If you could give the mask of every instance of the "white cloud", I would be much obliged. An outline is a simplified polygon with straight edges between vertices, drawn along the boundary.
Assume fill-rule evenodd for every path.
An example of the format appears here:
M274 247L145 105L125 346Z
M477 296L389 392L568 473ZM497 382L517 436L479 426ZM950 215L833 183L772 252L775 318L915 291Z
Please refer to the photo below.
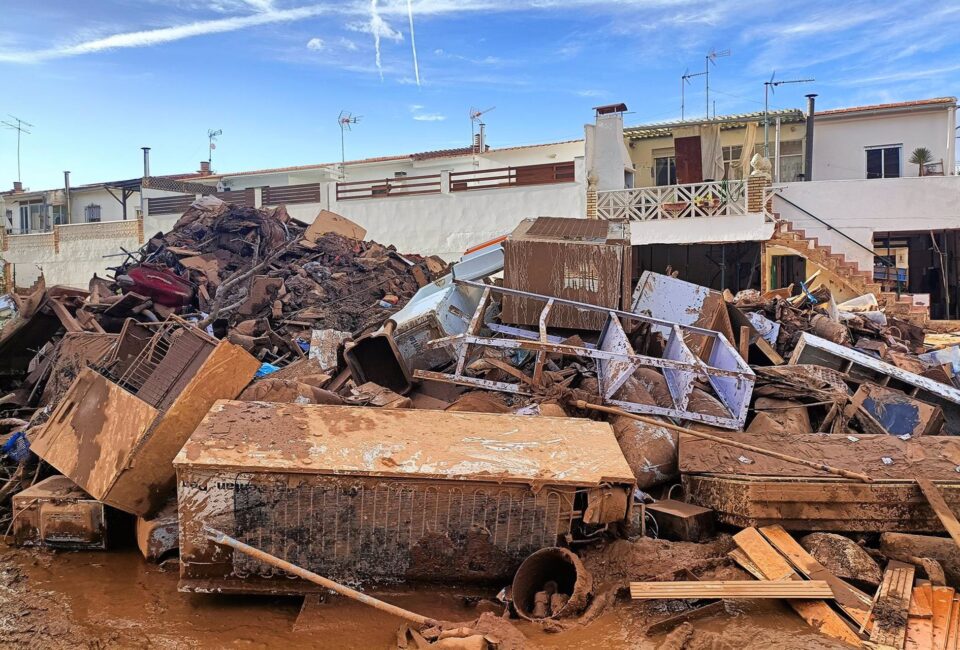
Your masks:
M427 113L425 114L418 114L413 116L413 120L420 121L431 122L442 121L446 119L446 116L441 114L435 113Z
M351 51L357 51L358 47L356 43L350 39L344 38L339 38L338 44L344 49Z
M320 51L324 50L326 46L323 40L315 37L309 40L306 45L307 48L314 51Z
M605 96L607 94L605 91L592 89L585 89L575 92L578 96L590 98Z
M0 51L0 62L25 63L32 63L87 54L116 49L143 47L166 43L194 37L235 31L251 27L275 23L296 21L326 13L328 9L320 4L292 9L263 12L247 16L200 21L177 26L115 34L107 37L41 50Z
M417 112L423 109L425 107L422 105L414 104L409 107L411 112Z

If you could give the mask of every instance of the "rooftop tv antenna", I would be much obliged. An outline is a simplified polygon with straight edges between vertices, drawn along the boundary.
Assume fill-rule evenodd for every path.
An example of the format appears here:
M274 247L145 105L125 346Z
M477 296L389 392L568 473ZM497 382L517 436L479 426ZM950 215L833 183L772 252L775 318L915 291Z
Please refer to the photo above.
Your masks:
M685 86L690 83L689 79L705 75L707 72L690 73L687 68L681 78L681 121L685 119Z
M774 93L775 87L788 84L797 84L815 82L814 78L806 79L782 80L774 81L775 75L775 70L771 76L770 80L764 82L764 153L764 157L769 157L769 142L768 138L769 124L769 95Z
M484 133L485 123L480 120L481 116L495 109L495 105L488 108L481 110L471 107L469 114L471 125L471 148L475 154L482 151L484 144ZM477 127L479 127L480 140L478 143L476 133Z
M7 114L15 123L8 121L0 121L0 126L17 131L17 179L18 183L22 181L21 176L21 159L20 155L21 147L21 138L22 134L31 134L27 127L33 128L35 126L15 116Z
M710 117L710 104L709 93L710 89L709 84L709 75L710 65L716 65L716 58L729 57L732 52L728 49L717 52L719 51L712 49L705 57L705 72L704 70L705 80L706 108L706 116L708 120Z
M208 166L211 166L212 170L212 152L216 147L215 141L218 136L222 135L222 129L212 130L214 129L208 129Z
M362 116L354 116L351 112L342 110L338 117L338 122L341 132L341 178L345 178L345 131L352 131L352 125L357 124L360 120Z

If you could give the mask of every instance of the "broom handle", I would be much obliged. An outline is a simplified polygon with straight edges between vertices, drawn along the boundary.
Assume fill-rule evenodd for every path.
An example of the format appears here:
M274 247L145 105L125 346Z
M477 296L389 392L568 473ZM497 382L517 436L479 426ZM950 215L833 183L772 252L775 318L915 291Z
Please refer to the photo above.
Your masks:
M770 450L716 436L684 427L638 415L616 408L593 404L577 399L576 406L581 409L588 409L629 418L655 426L661 427L703 439L769 456L790 463L803 465L835 475L869 483L874 481L867 475L843 469Z
M438 626L442 623L435 619L429 618L362 593L290 563L230 537L219 531L208 529L208 535L211 540L218 544L229 546L244 554L340 594L387 613L422 626Z

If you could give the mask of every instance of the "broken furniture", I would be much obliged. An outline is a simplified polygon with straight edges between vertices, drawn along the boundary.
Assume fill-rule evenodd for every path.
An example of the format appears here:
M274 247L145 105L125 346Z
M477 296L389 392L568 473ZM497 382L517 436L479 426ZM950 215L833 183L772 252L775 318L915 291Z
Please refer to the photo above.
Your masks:
M260 562L211 543L206 532L211 527L252 546L265 547L282 559L335 580L398 580L484 582L507 580L529 554L584 530L597 530L628 517L634 480L609 425L582 419L250 402L219 401L211 408L175 460L180 518L181 591L304 593L311 585L290 579Z
M449 274L421 287L405 306L390 317L381 329L346 345L344 352L344 358L357 385L373 381L402 395L412 390L411 371L433 369L448 363L453 357L447 349L427 347L430 340L466 332L472 314L481 298L482 289L460 284L456 280L476 280L500 271L503 267L503 250L498 239L470 250L451 266Z
M943 427L944 421L943 410L939 407L907 396L901 391L874 384L864 383L858 388L844 414L848 419L857 418L865 432L898 436L924 436L938 435Z
M702 422L725 428L740 429L745 421L755 374L723 336L714 331L671 323L654 318L553 297L471 282L458 282L464 285L482 288L484 293L465 333L429 341L430 348L449 347L457 352L457 363L453 373L415 370L414 377L518 394L530 394L529 387L540 385L546 356L552 353L593 359L597 361L600 397L604 402L634 413L646 413ZM539 339L480 336L485 314L493 293L519 296L541 303ZM487 380L464 374L468 361L482 353L484 348L500 351L530 351L536 353L536 366L532 377L521 376L520 383ZM546 325L553 308L562 304L582 312L601 313L606 318L596 347L550 342ZM639 367L661 368L674 403L673 408L623 401L613 397ZM642 355L635 353L620 319L669 327L671 333L662 358ZM726 417L688 410L688 402L698 380L710 384L727 412ZM685 343L685 335L690 333L714 340L708 362L697 357Z
M101 550L106 548L107 538L107 527L104 504L92 498L66 476L52 476L12 496L13 518L12 536L14 544L22 546L46 546L51 548L81 550Z
M960 390L879 360L869 355L805 332L801 337L790 358L789 364L813 364L835 369L845 373L851 382L869 382L903 391L909 396L942 408L946 420L944 431L952 435L960 435Z
M31 450L100 501L135 515L151 515L164 505L173 490L174 472L171 462L206 411L217 399L235 397L253 377L260 363L242 349L225 341L218 341L185 321L173 318L156 327L153 336L134 354L135 346L125 344L125 339L140 335L140 327L127 328L117 347L118 352L104 367L83 369L44 426L31 439Z
M586 313L579 310L571 303L586 303L599 308L628 310L632 264L632 253L629 222L567 218L540 217L522 221L504 242L503 287L517 291L504 294L501 317L504 323L518 325L540 325L542 306L539 301L525 294L537 294L555 296L571 302L557 304L548 315L547 326L599 331L605 322L605 309Z
M658 538L677 541L700 542L707 540L715 535L715 517L712 510L689 503L668 499L664 499L654 503L645 505L645 510L655 521Z

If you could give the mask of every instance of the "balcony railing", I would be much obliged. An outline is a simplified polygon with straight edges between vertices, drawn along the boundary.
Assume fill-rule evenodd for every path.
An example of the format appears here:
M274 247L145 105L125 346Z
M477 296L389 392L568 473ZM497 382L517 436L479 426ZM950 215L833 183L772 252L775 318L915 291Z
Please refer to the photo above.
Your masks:
M441 175L436 173L431 175L405 176L372 180L358 181L338 182L336 188L337 201L368 198L380 198L437 193L441 193Z
M636 188L598 192L597 207L598 216L603 219L645 221L747 215L746 180L731 180L656 187Z
M454 172L450 172L450 190L454 192L477 189L489 189L510 186L521 186L570 182L575 181L575 170L574 161L559 163L534 165Z

